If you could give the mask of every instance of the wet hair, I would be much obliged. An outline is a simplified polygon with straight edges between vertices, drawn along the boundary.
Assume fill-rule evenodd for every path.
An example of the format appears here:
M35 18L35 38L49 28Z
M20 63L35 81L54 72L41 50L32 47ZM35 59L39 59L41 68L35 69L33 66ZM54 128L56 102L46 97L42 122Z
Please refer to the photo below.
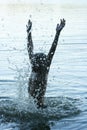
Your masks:
M42 53L38 53L34 54L32 58L32 63L31 61L32 65L32 70L35 72L42 73L46 73L47 69L47 58L46 54Z

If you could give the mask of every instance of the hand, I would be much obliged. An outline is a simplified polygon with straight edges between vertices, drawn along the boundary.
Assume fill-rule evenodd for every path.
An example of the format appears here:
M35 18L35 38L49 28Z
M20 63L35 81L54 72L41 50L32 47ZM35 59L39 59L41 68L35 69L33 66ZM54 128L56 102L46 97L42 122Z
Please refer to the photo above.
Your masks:
M32 26L32 23L29 19L28 24L29 25L26 25L27 30L28 34L31 30Z
M56 31L60 31L64 28L65 24L66 21L63 19L61 19L60 22L60 24L57 24Z

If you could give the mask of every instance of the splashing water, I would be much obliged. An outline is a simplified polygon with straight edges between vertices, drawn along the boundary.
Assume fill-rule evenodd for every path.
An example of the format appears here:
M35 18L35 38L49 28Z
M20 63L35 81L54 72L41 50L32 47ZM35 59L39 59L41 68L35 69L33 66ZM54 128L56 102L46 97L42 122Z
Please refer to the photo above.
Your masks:
M46 97L45 99L45 103L46 103L48 107L45 109L37 109L37 108L33 100L28 94L27 87L28 89L28 80L30 72L30 66L26 59L23 60L23 65L20 67L19 68L16 64L16 75L15 77L16 81L15 85L17 86L17 94L16 98L10 99L2 99L1 97L0 102L0 113L5 116L7 116L12 120L16 118L18 118L18 120L22 120L26 121L27 120L31 122L32 120L32 122L36 120L39 122L44 119L49 120L54 120L54 119L58 120L65 117L71 116L75 114L77 114L81 111L77 108L78 101L79 102L78 100L66 97Z

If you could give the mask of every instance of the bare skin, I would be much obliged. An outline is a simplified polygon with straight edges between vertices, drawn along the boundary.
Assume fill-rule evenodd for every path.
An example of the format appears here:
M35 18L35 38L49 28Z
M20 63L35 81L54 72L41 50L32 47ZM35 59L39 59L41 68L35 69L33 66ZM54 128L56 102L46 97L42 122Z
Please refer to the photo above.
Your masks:
M31 70L32 68L31 74L29 80L28 87L28 91L31 96L35 99L37 103L37 107L40 108L45 108L46 106L44 104L44 97L46 90L47 83L47 79L50 68L51 63L55 52L57 46L60 33L63 28L64 28L65 24L65 20L64 19L60 20L60 24L57 24L55 37L51 47L47 55L46 55L43 53L38 53L34 54L33 49L33 44L31 31L32 25L32 23L29 19L28 24L26 27L27 27L27 40L28 38L27 48L28 52L31 65Z

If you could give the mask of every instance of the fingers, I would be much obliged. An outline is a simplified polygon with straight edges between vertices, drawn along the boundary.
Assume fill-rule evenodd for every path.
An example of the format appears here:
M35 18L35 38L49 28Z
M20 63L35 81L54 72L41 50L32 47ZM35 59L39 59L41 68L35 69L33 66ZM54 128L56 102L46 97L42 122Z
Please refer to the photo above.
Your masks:
M64 18L62 19L60 19L60 24L64 24L65 26L65 22L66 22Z
M27 31L28 33L30 31L32 27L32 23L30 19L29 18L28 25L26 25Z
M57 24L56 31L61 31L65 25L65 19L60 19L60 24Z
M30 19L29 18L28 25L32 25L32 23Z
M59 24L57 24L57 27L59 27Z

